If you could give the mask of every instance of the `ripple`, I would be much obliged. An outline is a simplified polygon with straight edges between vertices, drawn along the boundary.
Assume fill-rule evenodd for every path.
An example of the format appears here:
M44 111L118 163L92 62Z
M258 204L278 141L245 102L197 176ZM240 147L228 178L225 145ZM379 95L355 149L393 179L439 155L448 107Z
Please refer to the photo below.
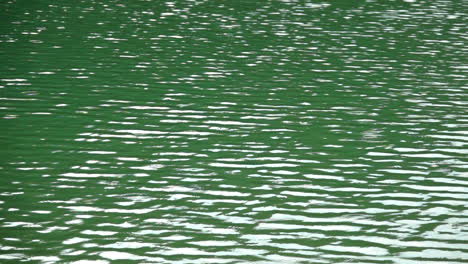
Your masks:
M467 235L467 117L464 15L463 1L339 1L306 3L299 1L203 1L136 2L105 4L94 1L62 3L39 3L20 7L15 0L1 4L6 17L0 31L1 52L0 105L1 180L0 203L2 210L0 259L4 262L65 263L292 263L464 263L468 260Z

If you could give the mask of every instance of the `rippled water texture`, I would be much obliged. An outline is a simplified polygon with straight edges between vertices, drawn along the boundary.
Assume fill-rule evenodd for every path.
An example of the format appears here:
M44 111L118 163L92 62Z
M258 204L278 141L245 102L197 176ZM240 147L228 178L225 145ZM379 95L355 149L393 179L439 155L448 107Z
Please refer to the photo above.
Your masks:
M184 264L263 263L268 264L313 263L348 263L459 264L468 262L468 149L466 0L325 1L293 0L241 1L30 1L10 0L0 2L0 104L0 162L0 263L157 263Z

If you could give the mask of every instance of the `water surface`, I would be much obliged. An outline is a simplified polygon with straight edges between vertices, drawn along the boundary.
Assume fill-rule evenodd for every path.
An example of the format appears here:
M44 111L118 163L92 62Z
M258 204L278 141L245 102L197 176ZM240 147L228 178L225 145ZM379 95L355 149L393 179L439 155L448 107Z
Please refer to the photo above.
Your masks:
M0 3L2 18L0 25L0 146L0 262L5 263L195 263L348 263L459 264L468 262L468 200L466 36L466 1L408 1L201 1L80 1L64 2L8 0Z

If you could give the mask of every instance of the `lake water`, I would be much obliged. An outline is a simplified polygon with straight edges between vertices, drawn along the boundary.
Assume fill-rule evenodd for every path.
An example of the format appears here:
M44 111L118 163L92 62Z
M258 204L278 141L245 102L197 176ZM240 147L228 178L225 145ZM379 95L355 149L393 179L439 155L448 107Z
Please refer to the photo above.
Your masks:
M327 1L290 0L244 1L67 1L63 2L6 0L0 3L0 128L0 263L167 263L171 264L242 263L275 263L459 264L468 262L468 124L466 0Z

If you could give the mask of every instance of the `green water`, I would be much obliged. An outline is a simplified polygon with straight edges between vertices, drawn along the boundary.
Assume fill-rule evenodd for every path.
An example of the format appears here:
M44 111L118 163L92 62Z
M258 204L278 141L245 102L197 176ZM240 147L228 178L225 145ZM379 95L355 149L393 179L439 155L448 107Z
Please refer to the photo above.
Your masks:
M196 264L217 263L354 263L453 264L468 263L468 158L466 0L362 1L244 1L32 1L8 0L0 2L0 177L0 263L192 263Z

